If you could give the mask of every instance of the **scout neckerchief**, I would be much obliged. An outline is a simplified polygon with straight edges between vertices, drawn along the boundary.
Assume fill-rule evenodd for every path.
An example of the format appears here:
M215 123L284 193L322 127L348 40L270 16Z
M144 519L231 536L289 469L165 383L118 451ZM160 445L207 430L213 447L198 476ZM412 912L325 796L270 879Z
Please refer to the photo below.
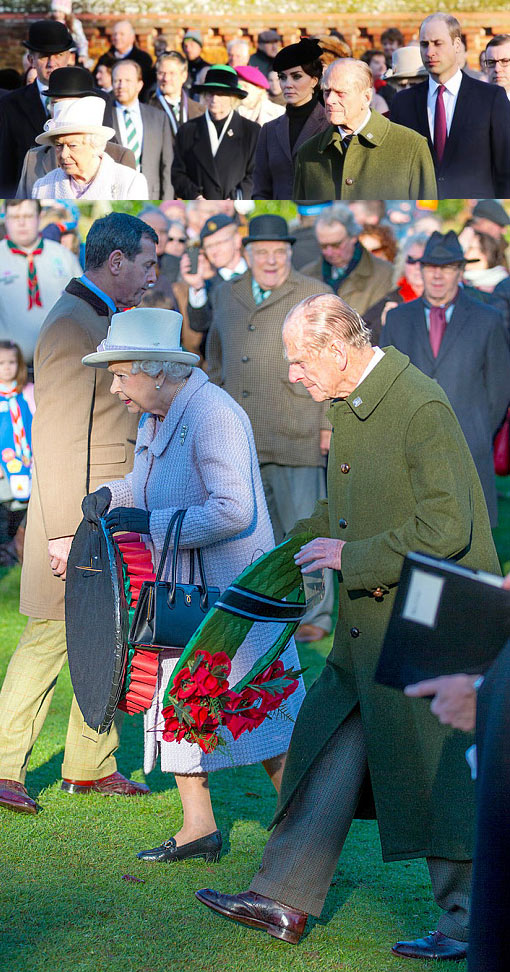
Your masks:
M0 382L0 397L7 398L11 419L13 432L14 446L16 457L22 461L24 466L29 466L31 462L31 450L26 433L18 399L18 393L16 381L10 382Z
M11 241L7 238L7 243L8 247L14 255L19 255L28 259L28 310L35 306L42 307L42 303L40 294L36 268L35 263L35 257L41 255L43 251L44 241L40 237L34 249L29 253L24 250L19 248Z

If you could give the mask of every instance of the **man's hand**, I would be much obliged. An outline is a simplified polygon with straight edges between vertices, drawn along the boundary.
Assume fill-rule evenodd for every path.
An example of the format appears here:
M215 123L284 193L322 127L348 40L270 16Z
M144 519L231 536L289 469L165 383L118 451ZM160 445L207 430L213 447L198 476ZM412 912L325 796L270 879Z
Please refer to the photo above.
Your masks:
M397 302L393 301L387 301L385 304L381 314L381 325L383 328L386 323L386 318L387 314L390 310L395 308L399 306Z
M73 540L73 536L67 536L48 541L48 551L51 569L54 576L59 577L65 581L66 574L67 562L71 545Z
M457 674L422 681L405 687L404 692L408 697L422 697L433 696L430 707L431 711L442 723L467 732L474 730L476 718L476 691L473 685L479 676L462 674Z
M320 569L331 568L337 570L341 570L341 554L345 541L326 538L316 538L302 547L294 557L295 562L301 569L303 574L307 574Z
M331 436L332 434L331 430L320 430L320 449L321 455L325 456L329 453L330 447Z

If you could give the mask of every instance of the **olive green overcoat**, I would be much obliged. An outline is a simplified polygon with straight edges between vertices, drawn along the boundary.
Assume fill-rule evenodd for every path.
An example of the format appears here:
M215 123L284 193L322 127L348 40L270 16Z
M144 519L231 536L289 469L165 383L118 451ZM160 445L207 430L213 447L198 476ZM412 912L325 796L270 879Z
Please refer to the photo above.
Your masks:
M354 135L346 151L337 127L332 125L303 144L296 154L293 199L320 200L343 199L437 199L437 189L433 161L425 137L410 129L394 123L372 110L370 120L360 133Z
M347 399L334 402L328 413L333 429L328 470L328 500L320 501L312 517L297 524L292 532L311 529L315 535L345 540L340 578L339 613L332 650L323 671L306 696L294 728L275 821L279 820L304 774L331 735L359 703L366 738L369 771L385 861L426 856L463 860L471 858L474 820L474 788L464 753L473 740L468 734L442 726L429 709L429 700L410 700L402 692L374 683L374 673L391 611L405 554L412 550L457 560L461 564L500 574L481 484L460 427L442 388L409 363L409 358L392 347Z

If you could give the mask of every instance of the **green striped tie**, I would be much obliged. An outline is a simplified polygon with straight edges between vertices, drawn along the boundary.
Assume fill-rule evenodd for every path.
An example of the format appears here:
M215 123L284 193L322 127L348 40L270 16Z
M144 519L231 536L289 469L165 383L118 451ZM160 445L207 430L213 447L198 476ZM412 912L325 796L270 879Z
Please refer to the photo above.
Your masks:
M124 111L124 116L127 138L127 147L133 151L137 168L140 169L141 155L141 147L138 140L137 131L129 109L125 108Z

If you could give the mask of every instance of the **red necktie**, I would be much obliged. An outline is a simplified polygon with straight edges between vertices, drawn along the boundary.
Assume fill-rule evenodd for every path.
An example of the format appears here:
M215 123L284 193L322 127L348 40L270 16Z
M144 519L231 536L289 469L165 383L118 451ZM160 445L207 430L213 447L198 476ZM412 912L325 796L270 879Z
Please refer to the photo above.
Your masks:
M438 87L434 121L434 150L438 163L441 163L443 157L447 136L446 112L443 98L443 94L446 89L443 84Z
M446 327L446 323L445 308L437 306L430 307L429 328L429 338L433 356L437 358Z

